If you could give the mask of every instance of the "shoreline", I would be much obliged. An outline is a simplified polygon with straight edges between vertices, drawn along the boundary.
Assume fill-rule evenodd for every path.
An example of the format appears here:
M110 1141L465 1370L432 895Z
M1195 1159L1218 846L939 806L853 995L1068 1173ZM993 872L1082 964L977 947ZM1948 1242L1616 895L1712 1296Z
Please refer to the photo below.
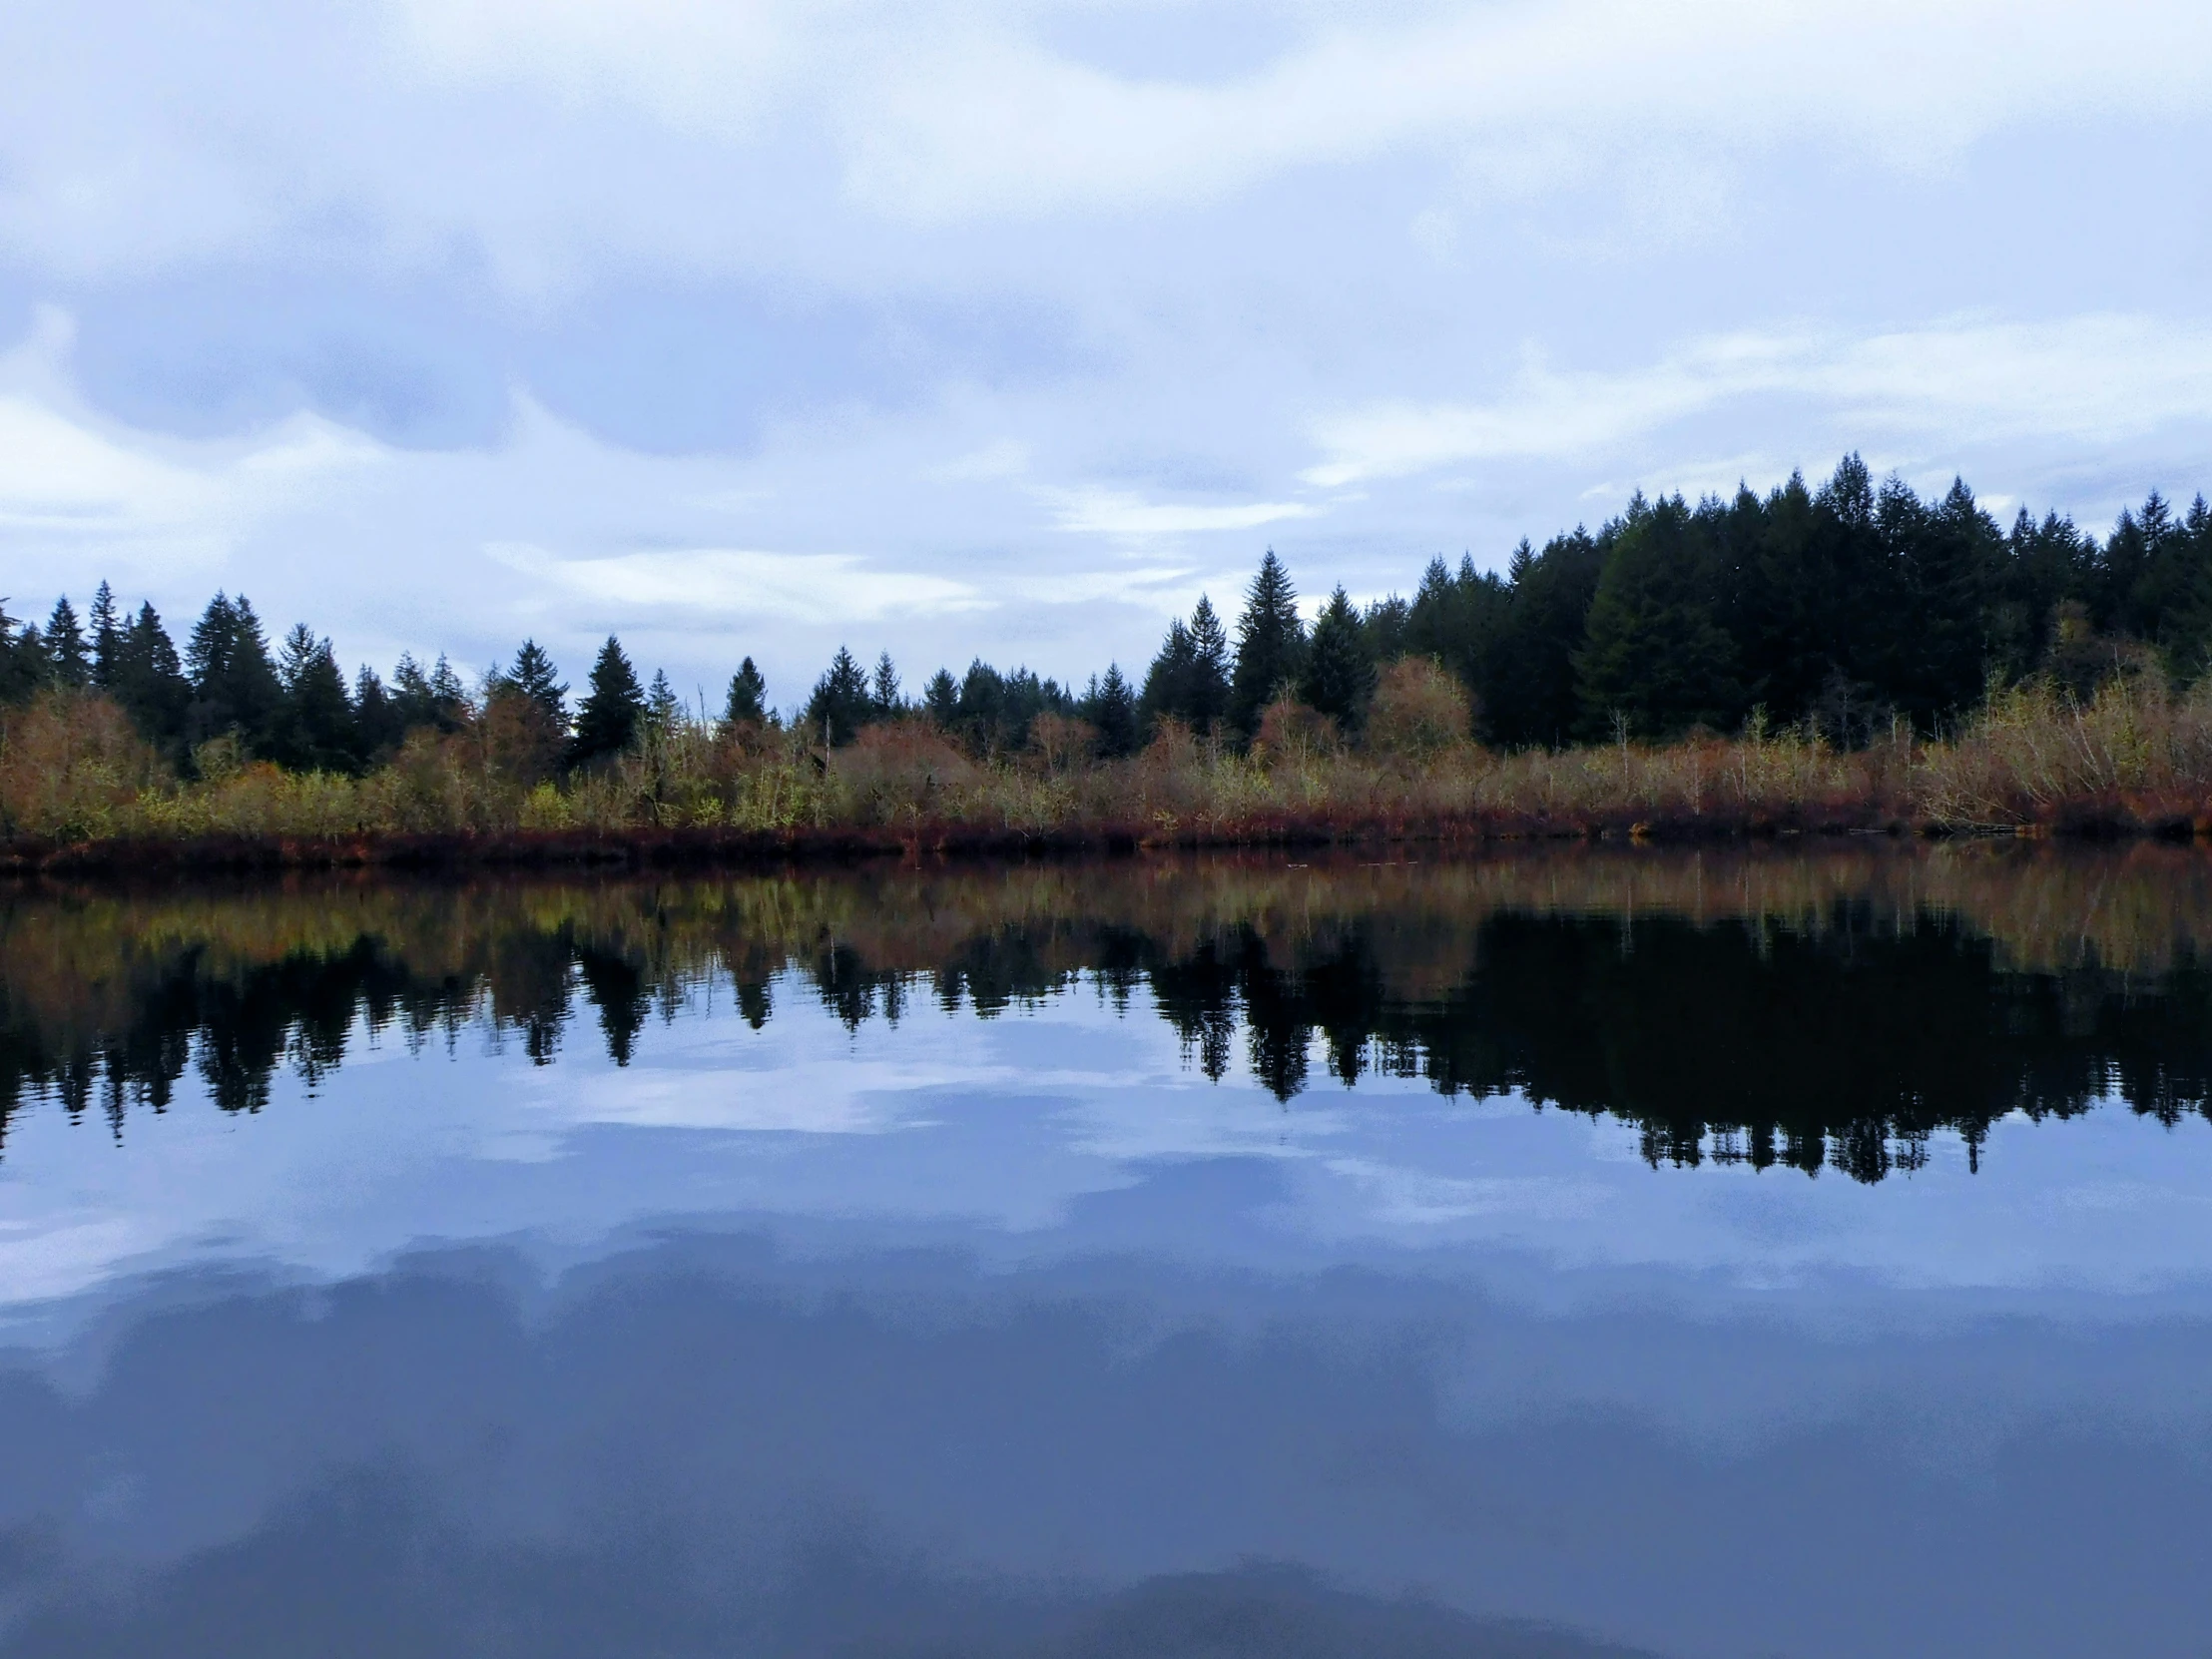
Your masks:
M1214 825L1068 825L1029 830L953 823L907 826L824 826L775 830L696 827L353 833L330 835L225 833L175 837L132 836L68 841L25 838L0 843L0 876L189 874L296 869L641 868L744 867L925 857L992 860L1247 848L1321 849L1418 845L1455 848L1580 843L1695 845L1888 840L2185 841L2212 838L2212 807L2165 802L2086 801L2060 804L2030 823L1971 826L1909 820L1894 814L1815 811L1793 814L1610 815L1566 820L1514 814L1445 819L1269 818Z

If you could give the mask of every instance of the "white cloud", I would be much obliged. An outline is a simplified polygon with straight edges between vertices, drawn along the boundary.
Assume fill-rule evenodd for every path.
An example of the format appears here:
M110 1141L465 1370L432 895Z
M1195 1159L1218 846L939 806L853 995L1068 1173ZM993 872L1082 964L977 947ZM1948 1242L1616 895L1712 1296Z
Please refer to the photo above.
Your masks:
M98 417L68 392L65 363L74 333L68 316L49 308L40 313L27 340L0 360L0 547L13 551L15 563L41 561L63 567L93 548L110 561L116 573L215 566L257 528L311 499L333 504L347 481L373 471L384 454L379 446L327 421L299 414L245 439L198 442L156 438Z
M700 625L717 626L744 619L787 619L823 626L978 610L990 604L970 584L927 574L882 570L857 555L712 548L636 552L602 557L559 558L528 544L492 542L484 550L499 563L588 601L612 622L625 613L656 609L685 613Z
M1055 505L1057 528L1066 531L1138 539L1219 531L1252 529L1279 522L1312 517L1320 510L1310 505L1283 501L1213 505L1151 502L1127 493L1091 488L1069 490L1040 489L1039 496Z
M1485 402L1376 401L1317 420L1313 435L1327 457L1302 475L1321 488L1412 474L1459 463L1591 456L1738 400L1777 395L1816 409L1857 432L1946 436L1955 441L2045 439L2108 444L2177 423L2212 421L2212 328L2142 316L2092 315L2034 324L1962 321L1855 338L1827 332L1741 333L1702 339L1638 369L1560 372L1532 356L1502 395Z

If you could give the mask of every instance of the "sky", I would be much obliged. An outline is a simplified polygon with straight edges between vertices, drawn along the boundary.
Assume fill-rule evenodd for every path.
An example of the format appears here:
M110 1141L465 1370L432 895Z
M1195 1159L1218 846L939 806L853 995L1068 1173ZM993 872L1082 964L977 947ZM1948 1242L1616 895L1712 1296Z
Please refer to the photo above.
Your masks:
M1463 5L1047 0L337 0L314 8L240 0L34 0L0 8L0 594L19 619L107 581L184 631L215 589L247 593L274 634L304 619L351 665L443 651L472 673L537 637L578 685L606 633L710 706L746 654L789 708L838 647L892 654L909 684L975 656L1079 682L1112 659L1141 672L1168 620L1206 591L1227 609L1272 545L1307 599L1409 591L1433 554L1501 568L1516 542L1611 516L1632 491L1762 489L1852 451L1926 489L1962 474L1998 514L2054 508L2100 530L2125 503L2212 486L2212 8L2153 0L1503 0Z

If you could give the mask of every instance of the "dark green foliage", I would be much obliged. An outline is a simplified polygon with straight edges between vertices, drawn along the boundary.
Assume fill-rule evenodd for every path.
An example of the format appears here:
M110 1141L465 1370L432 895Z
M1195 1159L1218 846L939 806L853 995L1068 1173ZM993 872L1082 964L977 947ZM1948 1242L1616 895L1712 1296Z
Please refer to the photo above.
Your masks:
M361 757L367 765L381 764L403 742L406 731L396 704L373 669L364 664L358 672L353 693L354 719Z
M497 678L494 688L522 697L535 705L556 732L567 734L570 725L566 702L568 687L558 679L558 672L548 654L532 640L527 639L518 650L513 666Z
M115 633L104 685L151 743L176 759L184 741L193 692L183 672L179 654L151 603L145 603L132 619Z
M589 689L580 706L569 750L569 764L582 767L626 753L637 740L649 706L634 670L616 637L610 634L602 647L589 676Z
M24 701L52 683L52 667L42 639L35 627L23 627L5 613L4 601L0 601L0 704Z
M1247 604L1239 623L1237 651L1231 685L1230 717L1239 734L1248 741L1258 729L1262 711L1287 687L1296 687L1303 668L1307 639L1296 607L1296 592L1281 561L1272 548L1267 551L1247 594Z
M1647 504L1639 494L1607 556L1587 620L1585 646L1577 659L1584 737L1603 738L1620 718L1637 735L1670 734L1699 723L1716 729L1737 723L1742 702L1735 643L1720 623L1713 595L1721 572L1712 567L1710 543L1693 533L1691 512L1678 496Z
M749 655L742 662L728 689L724 719L729 726L765 725L767 721L765 678Z
M283 689L261 625L250 603L243 595L234 601L219 591L196 626L185 650L184 665L193 693L185 715L185 739L192 746L222 736L235 736L251 756L272 759L278 746L284 700Z
M110 685L121 630L116 603L110 586L104 579L96 590L89 619L92 659L92 683L102 688Z
M646 694L645 719L647 730L657 736L664 737L675 730L681 717L682 707L664 670L657 670L654 679Z
M1097 749L1102 758L1117 759L1134 753L1140 740L1137 700L1133 689L1117 665L1111 663L1103 678L1094 677L1077 711L1098 732Z
M1369 654L1366 630L1344 587L1337 587L1317 622L1307 651L1301 694L1307 704L1336 721L1341 731L1351 734L1360 728L1376 684L1376 664Z
M1026 746L1031 724L1039 714L1071 715L1076 712L1075 700L1053 680L1041 678L1023 666L1004 673L976 659L960 681L950 721L940 723L979 758L1018 752Z
M1180 720L1197 733L1208 733L1227 713L1231 693L1227 636L1208 598L1202 595L1187 626L1180 620L1172 622L1161 650L1148 670L1140 704L1142 723L1146 728L1166 718Z
M939 728L949 731L957 719L959 704L959 686L947 669L941 668L929 679L924 689L922 705L924 711Z
M434 668L426 675L412 655L403 653L394 671L390 695L394 722L401 736L420 727L447 733L458 730L467 709L464 687L447 659L441 653Z
M57 600L44 633L44 643L54 682L64 687L75 688L86 686L91 682L92 664L91 653L72 607L66 595Z
M298 624L285 636L278 669L282 700L268 742L267 757L292 770L345 772L354 769L364 756L350 698L328 639L317 640L305 624Z
M812 739L836 747L848 744L872 718L874 707L867 675L847 649L840 647L830 666L814 689L804 710L803 725Z
M1547 543L1541 553L1531 553L1524 540L1510 565L1509 598L1483 678L1488 693L1477 716L1481 732L1489 741L1507 747L1557 747L1569 741L1581 719L1574 658L1580 649L1603 558L1601 545L1580 528Z
M899 678L889 654L885 652L880 654L871 679L870 696L874 719L889 720L904 711Z
M1410 605L1401 597L1394 593L1371 604L1361 618L1366 653L1370 661L1378 664L1391 662L1409 653L1406 639L1410 621Z

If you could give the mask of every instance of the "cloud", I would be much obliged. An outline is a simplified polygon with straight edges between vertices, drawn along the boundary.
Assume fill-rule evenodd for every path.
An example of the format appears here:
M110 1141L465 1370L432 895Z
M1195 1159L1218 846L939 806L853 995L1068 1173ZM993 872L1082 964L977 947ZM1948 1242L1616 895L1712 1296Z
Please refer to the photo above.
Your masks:
M1137 539L1217 531L1254 529L1272 523L1312 517L1321 509L1302 503L1266 502L1217 505L1149 502L1125 492L1083 488L1071 490L1039 489L1040 498L1055 504L1057 527L1064 531Z
M1465 463L1593 456L1731 403L1767 396L1813 407L1847 429L1865 433L1946 437L1954 442L2043 439L2106 445L2170 425L2212 420L2212 327L2138 315L2090 315L2040 323L1961 321L1854 338L1829 332L1741 333L1704 338L1637 369L1564 373L1531 356L1502 395L1485 402L1379 400L1320 418L1312 431L1326 458L1302 474L1309 484L1330 488Z
M346 484L375 469L383 454L377 445L326 421L301 413L240 441L155 441L87 411L66 390L65 362L73 334L68 316L51 308L41 311L27 340L0 360L0 544L17 567L42 562L63 570L92 550L124 572L214 566L254 530L309 501L335 502Z
M736 620L779 618L826 626L877 621L890 616L933 616L983 609L990 603L971 584L932 575L883 570L852 554L811 554L716 548L636 552L604 557L559 558L528 544L493 542L484 550L499 563L592 603L612 624L623 614L656 610L684 613L693 626L720 627Z

